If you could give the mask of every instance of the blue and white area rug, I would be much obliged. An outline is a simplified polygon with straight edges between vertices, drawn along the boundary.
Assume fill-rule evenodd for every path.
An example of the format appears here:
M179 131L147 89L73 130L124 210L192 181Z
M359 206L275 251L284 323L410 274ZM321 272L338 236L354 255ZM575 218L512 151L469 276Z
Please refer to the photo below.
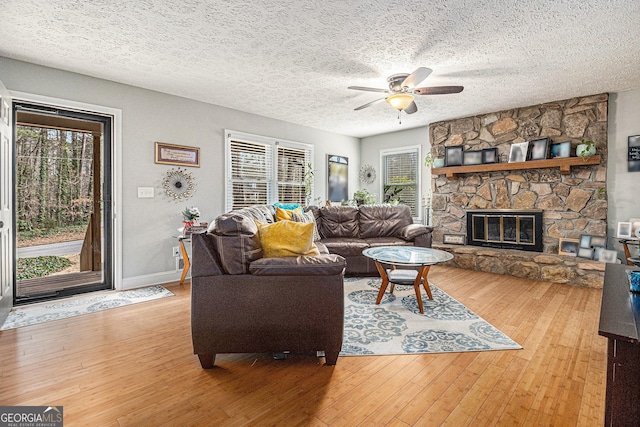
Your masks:
M396 285L393 295L389 293L390 284L380 305L375 304L381 282L379 278L361 278L357 279L345 279L345 325L341 356L372 355L387 355L421 353L461 352L495 350L521 349L521 346L459 302L432 284L430 285L434 300L429 300L422 286L422 299L424 307L424 314L420 314L413 286Z
M127 291L94 293L81 297L19 307L12 310L4 324L0 327L0 331L71 317L152 300L173 296L174 294L162 286L156 285Z

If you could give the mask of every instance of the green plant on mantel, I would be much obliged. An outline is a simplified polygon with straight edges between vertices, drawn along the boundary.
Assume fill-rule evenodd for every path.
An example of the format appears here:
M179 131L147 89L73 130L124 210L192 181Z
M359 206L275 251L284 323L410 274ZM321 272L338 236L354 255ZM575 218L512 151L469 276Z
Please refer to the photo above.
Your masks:
M427 167L428 167L433 164L434 159L431 154L432 153L428 153L425 157L424 162L424 166Z
M585 159L592 156L596 154L596 142L589 140L583 139L576 149L576 155Z

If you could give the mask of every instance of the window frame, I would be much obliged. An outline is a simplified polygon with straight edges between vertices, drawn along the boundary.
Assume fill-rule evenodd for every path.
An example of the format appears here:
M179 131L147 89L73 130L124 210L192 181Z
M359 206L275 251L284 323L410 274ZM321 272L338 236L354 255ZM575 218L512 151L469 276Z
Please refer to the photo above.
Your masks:
M420 159L421 159L421 145L412 145L410 146L406 146L380 150L380 156L379 160L380 170L380 202L384 202L384 187L387 181L385 162L385 157L397 154L414 153L416 154L416 182L415 205L415 215L412 215L414 222L420 222L422 219L422 200L420 196L422 189L422 171Z
M233 211L233 194L230 190L234 181L232 174L231 144L234 142L264 145L268 148L269 154L271 157L270 170L267 170L267 185L266 204L272 204L278 202L279 184L284 183L291 183L286 181L279 181L278 172L278 161L279 157L278 148L287 148L297 150L304 150L306 163L303 166L303 175L306 170L306 165L309 163L313 164L314 154L314 145L310 144L274 138L242 132L229 130L225 130L225 212ZM315 191L312 183L311 194ZM300 184L304 187L304 183Z

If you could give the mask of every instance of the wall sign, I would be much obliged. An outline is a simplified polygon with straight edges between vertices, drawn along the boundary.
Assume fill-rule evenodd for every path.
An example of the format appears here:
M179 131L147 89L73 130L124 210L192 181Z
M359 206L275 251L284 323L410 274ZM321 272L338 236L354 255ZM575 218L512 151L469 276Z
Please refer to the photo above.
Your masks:
M640 172L640 134L635 136L628 136L628 172Z

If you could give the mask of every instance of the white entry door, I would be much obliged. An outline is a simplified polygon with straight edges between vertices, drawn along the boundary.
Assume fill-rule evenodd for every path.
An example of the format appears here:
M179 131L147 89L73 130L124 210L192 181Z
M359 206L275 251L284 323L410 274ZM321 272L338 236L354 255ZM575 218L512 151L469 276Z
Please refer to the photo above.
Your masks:
M13 253L14 249L13 224L13 152L12 101L7 90L0 81L0 326L5 320L13 305L14 258Z

